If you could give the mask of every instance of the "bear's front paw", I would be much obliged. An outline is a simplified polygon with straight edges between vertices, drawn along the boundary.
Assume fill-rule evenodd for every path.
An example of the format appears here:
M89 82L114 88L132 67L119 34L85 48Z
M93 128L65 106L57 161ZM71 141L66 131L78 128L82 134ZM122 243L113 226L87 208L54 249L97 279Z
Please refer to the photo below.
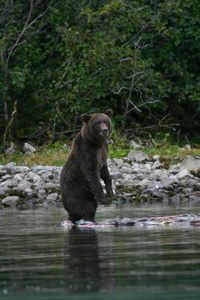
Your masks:
M114 196L116 194L115 191L112 190L112 188L106 188L106 191L109 196Z
M98 201L103 204L108 204L109 203L106 197L99 199Z
M116 192L112 190L110 190L106 193L110 196L112 196L116 195Z

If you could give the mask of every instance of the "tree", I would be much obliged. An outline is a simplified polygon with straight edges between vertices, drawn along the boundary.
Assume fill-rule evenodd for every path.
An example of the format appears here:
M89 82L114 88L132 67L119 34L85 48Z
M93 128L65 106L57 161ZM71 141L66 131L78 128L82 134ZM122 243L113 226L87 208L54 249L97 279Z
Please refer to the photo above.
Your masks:
M4 1L0 8L1 18L1 33L2 37L0 45L1 60L0 62L1 70L0 77L2 80L0 86L0 92L3 104L5 124L6 129L5 132L8 132L9 122L9 117L12 109L12 102L16 103L16 99L11 98L12 92L20 93L17 91L25 88L25 82L30 71L31 62L26 59L27 50L29 46L37 33L41 31L44 25L42 22L43 18L49 8L44 6L39 13L35 15L34 10L36 10L38 3L35 4L33 0L29 0L28 5L19 1L15 2ZM2 150L4 148L5 144L5 138L1 149ZM38 48L34 50L38 51Z
M162 73L163 77L167 83L166 86L167 88L162 103L165 102L166 111L170 113L171 117L180 123L184 135L188 134L191 136L198 133L198 128L200 108L200 68L198 63L199 59L200 35L200 2L197 0L193 1L185 0L181 0L177 1L164 1L160 2L155 1L156 5L152 8L160 13L156 30L155 32L150 31L150 38L154 37L154 42L144 53L145 57L151 57L153 62L155 71L158 71Z
M59 29L66 47L65 58L65 62L59 70L55 88L61 90L64 88L67 93L67 99L64 97L57 101L60 109L65 105L73 111L80 112L91 110L95 110L99 107L106 107L110 105L114 108L118 107L124 121L132 110L141 111L141 107L155 104L158 100L155 89L155 86L160 77L159 72L154 72L150 61L144 60L141 54L143 48L148 46L144 39L146 29L154 24L158 17L158 14L148 12L149 7L145 6L143 2L133 1L135 2L114 0L115 1L99 1L97 7L85 0L82 5L77 23L72 25L67 23Z
M98 1L92 0L54 1L29 0L31 1L4 1L0 8L0 33L2 37L0 44L0 96L2 100L0 104L0 132L5 144L5 136L9 135L13 138L21 140L34 139L40 144L47 139L56 140L58 135L65 137L65 133L72 133L81 127L79 115L85 112L103 111L107 107L115 109L115 121L124 128L140 123L142 127L160 127L163 121L167 127L175 123L180 123L183 133L197 133L199 122L199 89L199 66L197 62L199 58L199 12L200 5L198 1L181 0L177 1L115 0Z

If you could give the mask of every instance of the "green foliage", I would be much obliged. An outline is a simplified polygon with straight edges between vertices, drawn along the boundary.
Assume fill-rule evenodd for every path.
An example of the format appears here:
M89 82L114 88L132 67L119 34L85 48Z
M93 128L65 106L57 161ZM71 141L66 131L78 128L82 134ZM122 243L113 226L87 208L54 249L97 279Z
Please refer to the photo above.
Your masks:
M115 122L119 128L131 127L131 124L140 124L140 127L153 127L166 133L165 128L174 128L169 124L180 123L180 134L186 137L199 135L200 87L199 53L200 43L200 4L199 0L139 1L121 0L91 1L87 0L61 1L44 1L38 0L31 6L29 1L4 1L0 8L1 17L0 22L0 96L2 100L0 104L0 133L2 137L11 119L15 100L18 110L10 129L8 137L23 141L27 139L36 141L40 145L47 141L55 142L75 133L81 126L80 115L85 112L103 112L107 108L113 108Z
M48 165L63 166L69 153L69 151L67 148L63 149L61 149L61 145L56 144L56 145L49 144L38 149L39 151L36 153L25 155L21 153L15 153L11 155L7 155L3 154L0 155L0 164L4 165L8 163L13 161L19 165L26 165L30 167L31 167L36 164L39 165Z
M200 2L197 0L193 1L183 0L176 1L160 2L156 8L160 13L158 21L158 24L155 41L149 48L145 50L145 56L151 57L156 70L162 73L166 81L166 88L164 96L165 97L161 102L161 106L165 101L165 106L171 114L172 118L181 123L181 129L187 134L193 134L196 126L195 124L199 118L200 100L199 67L197 61L199 61L200 31Z
M127 156L131 149L130 150L129 144L125 136L123 136L123 134L117 130L114 130L113 134L112 135L112 139L110 139L114 142L110 144L109 147L109 158L122 158Z

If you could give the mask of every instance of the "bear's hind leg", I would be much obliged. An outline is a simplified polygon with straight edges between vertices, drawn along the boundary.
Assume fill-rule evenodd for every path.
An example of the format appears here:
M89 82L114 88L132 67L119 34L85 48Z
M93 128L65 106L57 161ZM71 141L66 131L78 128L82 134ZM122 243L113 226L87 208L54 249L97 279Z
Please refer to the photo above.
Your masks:
M83 214L83 219L86 221L90 221L95 223L95 219L94 221L96 210L93 212L94 211L90 212L92 211L87 211L86 213L86 210Z
M69 214L68 220L72 221L75 225L76 221L80 221L78 220L82 219L82 216L81 216L77 214L68 212Z

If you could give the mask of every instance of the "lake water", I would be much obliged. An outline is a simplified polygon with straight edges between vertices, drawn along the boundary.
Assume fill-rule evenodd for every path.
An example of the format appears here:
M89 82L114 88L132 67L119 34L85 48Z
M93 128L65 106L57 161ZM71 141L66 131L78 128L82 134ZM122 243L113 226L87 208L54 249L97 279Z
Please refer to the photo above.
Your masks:
M0 299L75 299L170 299L200 299L200 227L165 227L161 228L155 227L136 227L84 229L69 229L55 226L55 224L66 219L67 215L63 208L53 208L29 210L14 210L9 208L0 211ZM119 216L134 218L142 217L171 215L185 213L200 214L200 207L191 205L187 207L180 206L176 207L158 204L149 205L141 204L129 204L121 205L113 204L108 207L99 206L96 217L96 221Z

